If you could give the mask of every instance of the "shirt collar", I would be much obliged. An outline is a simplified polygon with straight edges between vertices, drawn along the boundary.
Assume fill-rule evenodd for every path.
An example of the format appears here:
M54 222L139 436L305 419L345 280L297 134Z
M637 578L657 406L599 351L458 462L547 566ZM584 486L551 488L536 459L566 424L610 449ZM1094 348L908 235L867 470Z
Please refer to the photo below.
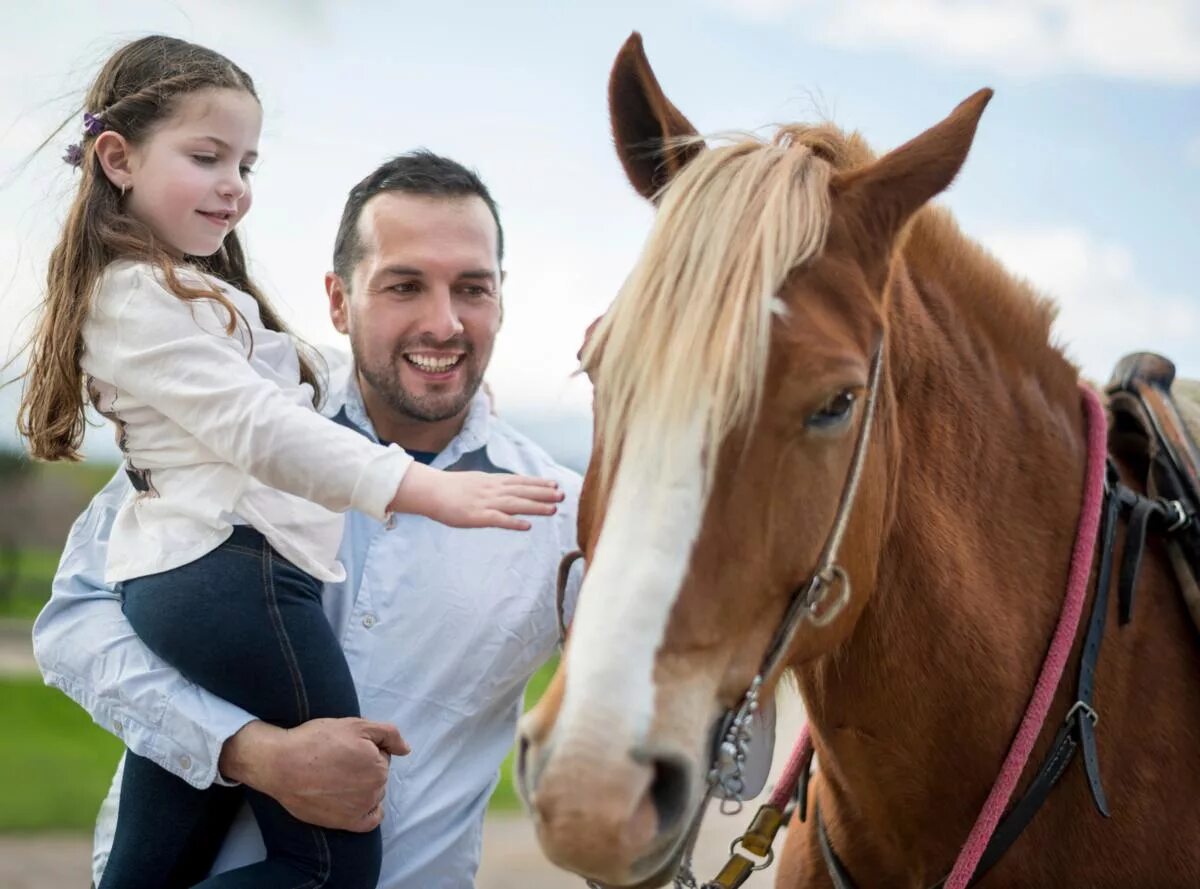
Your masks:
M505 428L493 414L491 400L482 385L473 397L462 428L432 463L433 467L442 469L453 466L469 454L485 449L488 460L497 468L520 474L522 464L513 445L503 433ZM352 427L377 443L380 439L367 413L352 361L332 378L327 413L336 421Z

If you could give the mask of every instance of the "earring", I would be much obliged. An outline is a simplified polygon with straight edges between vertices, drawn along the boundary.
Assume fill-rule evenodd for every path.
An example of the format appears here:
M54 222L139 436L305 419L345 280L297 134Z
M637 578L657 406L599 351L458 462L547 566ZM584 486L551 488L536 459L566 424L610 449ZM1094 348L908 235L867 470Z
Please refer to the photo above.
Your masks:
M128 187L128 183L124 183L120 186L121 198L125 197Z

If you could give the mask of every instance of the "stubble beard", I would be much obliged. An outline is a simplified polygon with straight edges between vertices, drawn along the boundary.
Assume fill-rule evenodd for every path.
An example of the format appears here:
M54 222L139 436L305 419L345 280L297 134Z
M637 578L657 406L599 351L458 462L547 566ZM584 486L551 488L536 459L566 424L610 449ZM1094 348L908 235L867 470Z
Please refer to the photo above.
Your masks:
M401 382L402 366L406 361L400 348L393 353L389 363L371 364L359 360L360 351L352 338L352 349L358 370L365 381L390 408L405 418L425 422L439 422L459 416L470 404L482 382L482 372L477 363L474 348L468 343L463 345L466 350L463 359L464 382L460 390L453 393L418 395L407 390Z

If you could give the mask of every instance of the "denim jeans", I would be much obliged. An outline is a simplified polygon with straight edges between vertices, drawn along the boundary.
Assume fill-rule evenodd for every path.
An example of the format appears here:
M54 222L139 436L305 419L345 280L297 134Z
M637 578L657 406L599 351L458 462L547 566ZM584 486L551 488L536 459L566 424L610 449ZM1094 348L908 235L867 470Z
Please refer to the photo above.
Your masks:
M270 723L289 729L313 718L359 716L358 700L346 662L321 606L321 583L282 558L255 529L239 525L225 543L196 561L170 571L126 581L121 586L124 613L147 646L192 681ZM318 828L298 821L273 799L250 789L218 786L198 790L148 760L127 752L115 838L100 889L172 889L196 885L209 889L317 889L321 887L372 888L377 885L381 858L380 830L362 834ZM204 880L242 799L249 801L264 837L267 860Z

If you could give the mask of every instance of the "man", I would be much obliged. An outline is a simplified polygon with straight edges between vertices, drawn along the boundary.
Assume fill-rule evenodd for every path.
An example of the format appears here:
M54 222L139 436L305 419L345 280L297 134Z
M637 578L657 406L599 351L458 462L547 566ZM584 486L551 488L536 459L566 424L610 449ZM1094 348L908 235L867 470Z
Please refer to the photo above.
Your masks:
M501 762L512 742L523 686L558 642L554 584L560 557L574 548L579 478L496 417L480 385L501 320L503 235L495 205L482 181L455 162L422 151L392 159L352 189L336 238L333 272L325 276L331 320L350 339L353 361L341 380L331 380L328 410L334 419L380 441L397 443L436 468L520 473L557 479L566 495L555 517L534 520L530 532L452 529L415 516L397 515L387 528L360 514L350 513L340 554L348 579L326 587L324 608L345 650L365 718L313 721L289 732L276 728L189 683L148 651L124 620L118 596L101 582L111 520L128 484L121 473L95 499L71 530L49 602L34 627L35 652L47 683L61 689L134 750L196 786L242 782L278 799L298 818L327 827L366 831L383 822L384 861L380 886L391 889L457 889L471 885L478 862L483 814ZM229 834L216 870L244 865L264 854L254 821L244 811ZM119 773L98 822L94 872L99 883L114 824Z

